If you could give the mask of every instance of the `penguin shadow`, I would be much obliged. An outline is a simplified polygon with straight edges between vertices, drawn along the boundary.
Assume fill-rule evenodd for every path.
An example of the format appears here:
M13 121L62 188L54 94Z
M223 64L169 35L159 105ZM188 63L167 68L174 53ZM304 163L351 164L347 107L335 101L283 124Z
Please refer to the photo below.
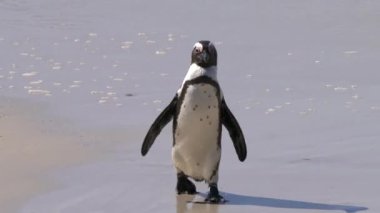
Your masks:
M219 209L226 205L237 206L254 206L285 209L306 210L313 210L336 211L342 211L348 213L356 213L360 211L364 211L369 209L366 207L354 206L329 204L310 202L303 201L272 198L259 197L229 193L223 192L222 195L227 201L226 203L218 205L208 204L203 204L191 203L195 196L189 196L191 195L183 196L177 196L177 213L218 213ZM206 196L201 193L199 195L203 197Z

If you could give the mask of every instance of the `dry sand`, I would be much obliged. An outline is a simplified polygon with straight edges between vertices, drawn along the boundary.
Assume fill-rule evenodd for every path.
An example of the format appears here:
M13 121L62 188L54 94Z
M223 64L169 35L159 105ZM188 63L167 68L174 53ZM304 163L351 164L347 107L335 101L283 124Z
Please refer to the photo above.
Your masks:
M97 156L97 152L95 147L85 145L82 141L85 136L79 134L72 128L64 124L57 119L51 119L43 113L43 107L39 104L28 103L23 101L1 97L0 108L0 212L14 212L21 203L41 192L45 192L52 189L57 186L49 176L49 172L89 161Z

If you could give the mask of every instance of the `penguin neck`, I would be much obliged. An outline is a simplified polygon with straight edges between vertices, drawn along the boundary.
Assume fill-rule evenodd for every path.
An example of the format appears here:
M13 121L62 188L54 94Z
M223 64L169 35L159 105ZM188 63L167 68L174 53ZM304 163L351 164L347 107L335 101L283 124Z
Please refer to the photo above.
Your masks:
M184 79L180 89L177 92L178 96L180 94L185 82L192 80L199 77L205 76L210 78L216 82L217 82L217 66L212 66L205 68L198 65L194 63L193 62L190 66L188 71Z
M198 77L205 76L206 76L214 80L215 81L217 81L217 66L212 66L205 68L202 67L194 63L193 62L190 66L188 71L185 77L184 82L189 81L187 80L192 80Z

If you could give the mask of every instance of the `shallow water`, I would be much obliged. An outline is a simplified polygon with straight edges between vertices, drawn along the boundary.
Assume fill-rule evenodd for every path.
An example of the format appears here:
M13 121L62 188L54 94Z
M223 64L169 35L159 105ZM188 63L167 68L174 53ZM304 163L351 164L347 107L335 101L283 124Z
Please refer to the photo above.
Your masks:
M139 120L134 111L142 109L151 116L166 105L178 87L188 67L190 51L194 42L200 39L210 39L216 43L219 51L219 77L227 96L241 109L249 109L259 105L266 105L259 113L270 113L293 107L299 107L300 102L290 106L295 99L320 99L317 104L323 102L326 96L342 99L341 104L351 109L364 95L372 96L371 90L359 95L361 89L377 89L376 80L377 72L375 68L378 64L376 57L379 31L375 27L377 18L376 3L362 2L336 3L328 4L324 1L318 1L311 7L304 3L293 1L278 3L250 2L222 3L197 1L190 3L170 1L164 2L171 7L149 2L117 1L107 4L100 1L79 1L59 0L54 3L41 0L37 1L0 1L1 20L0 49L0 91L2 95L36 99L53 105L54 111L76 118L83 118L84 123L125 123L119 119ZM379 105L377 98L367 110L378 111ZM303 110L299 109L297 113L306 114L314 109L305 106ZM288 96L287 100L276 103L270 99L283 99Z

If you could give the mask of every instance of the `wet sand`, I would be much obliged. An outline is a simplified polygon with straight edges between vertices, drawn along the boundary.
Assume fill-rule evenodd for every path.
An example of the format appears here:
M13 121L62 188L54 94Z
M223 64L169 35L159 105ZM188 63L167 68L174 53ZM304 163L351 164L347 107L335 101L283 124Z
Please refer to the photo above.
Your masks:
M45 106L39 104L2 97L1 96L0 109L0 184L1 188L0 195L0 212L14 212L19 206L19 205L37 194L51 190L59 186L48 175L53 171L80 164L90 161L98 156L95 146L87 146L81 141L83 136L79 137L77 132L71 127L56 119L46 116L43 111Z

